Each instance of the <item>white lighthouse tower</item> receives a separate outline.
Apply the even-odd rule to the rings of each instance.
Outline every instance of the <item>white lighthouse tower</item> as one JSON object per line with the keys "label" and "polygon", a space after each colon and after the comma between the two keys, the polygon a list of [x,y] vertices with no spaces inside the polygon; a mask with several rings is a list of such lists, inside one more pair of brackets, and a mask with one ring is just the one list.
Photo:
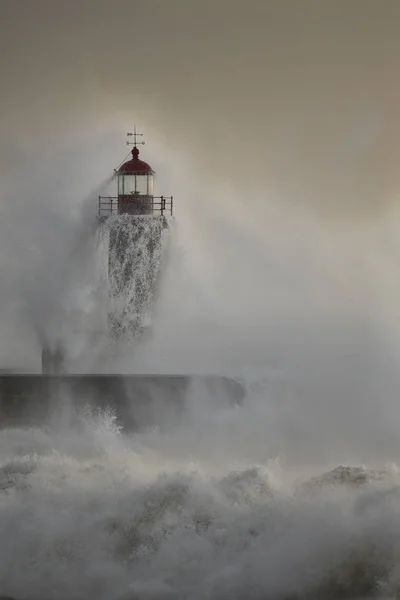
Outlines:
{"label": "white lighthouse tower", "polygon": [[[144,141],[138,142],[142,135],[136,132],[136,126],[134,132],[127,135],[134,139],[126,144],[132,145],[131,158],[115,170],[116,196],[100,196],[98,200],[98,215],[101,237],[108,245],[107,275],[104,285],[109,288],[98,295],[103,299],[98,308],[105,319],[105,330],[101,324],[101,331],[86,331],[85,327],[75,323],[66,324],[66,329],[72,328],[71,334],[78,333],[89,340],[89,347],[92,340],[105,338],[118,343],[125,341],[138,341],[151,331],[151,317],[164,256],[165,243],[168,238],[168,226],[172,218],[173,210],[173,197],[154,196],[155,172],[149,164],[140,159],[138,145],[144,145]],[[68,358],[64,340],[60,339],[52,344],[44,343],[42,355],[42,372],[46,374],[64,374]],[[103,323],[103,316],[99,322]]]}
{"label": "white lighthouse tower", "polygon": [[133,137],[131,158],[116,169],[117,196],[99,197],[99,218],[102,226],[106,228],[109,238],[108,276],[110,305],[108,314],[109,332],[114,339],[128,338],[139,338],[147,331],[157,288],[157,283],[162,265],[165,234],[173,214],[173,197],[154,196],[155,173],[152,167],[146,162],[140,159],[138,145],[144,145],[144,141],[138,142],[142,135],[136,132],[136,126],[134,132],[127,135]]}

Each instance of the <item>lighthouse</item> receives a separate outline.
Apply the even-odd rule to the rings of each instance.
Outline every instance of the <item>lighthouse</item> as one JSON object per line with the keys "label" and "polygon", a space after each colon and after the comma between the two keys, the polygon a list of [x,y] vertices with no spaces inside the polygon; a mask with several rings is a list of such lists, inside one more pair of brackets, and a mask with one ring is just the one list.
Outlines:
{"label": "lighthouse", "polygon": [[99,218],[103,221],[112,215],[149,216],[160,216],[173,215],[173,197],[154,196],[154,185],[155,173],[152,167],[146,162],[140,159],[138,145],[144,145],[144,141],[137,142],[143,134],[136,132],[136,126],[133,133],[128,133],[127,136],[133,136],[134,141],[126,143],[133,146],[130,159],[114,170],[117,181],[117,196],[99,196]]}
{"label": "lighthouse", "polygon": [[139,141],[143,134],[137,133],[135,126],[134,132],[126,134],[134,140],[126,143],[133,146],[130,159],[114,170],[116,182],[117,196],[99,196],[99,221],[108,236],[108,264],[109,306],[108,316],[109,332],[112,338],[118,340],[122,338],[141,339],[144,333],[148,333],[152,310],[157,292],[157,287],[165,253],[165,244],[168,239],[168,229],[173,213],[173,196],[154,196],[155,172],[149,163],[140,158],[139,145],[144,145],[144,141]]}
{"label": "lighthouse", "polygon": [[[151,331],[152,315],[161,273],[166,256],[169,227],[173,214],[173,197],[155,196],[155,171],[150,165],[139,157],[138,145],[144,145],[144,141],[139,141],[143,134],[137,133],[135,127],[134,132],[126,134],[134,140],[126,143],[133,146],[130,157],[114,170],[113,182],[116,186],[117,196],[98,196],[98,217],[101,239],[105,241],[108,254],[107,267],[107,275],[104,280],[108,289],[101,296],[106,298],[107,314],[105,315],[106,331],[86,331],[79,327],[79,333],[85,335],[91,340],[104,336],[118,343],[126,341],[137,342],[148,336]],[[42,361],[42,374],[56,374],[65,373],[67,355],[62,339],[51,344],[43,342]],[[102,301],[100,311],[102,313],[104,305]],[[75,333],[76,326],[70,324]]]}

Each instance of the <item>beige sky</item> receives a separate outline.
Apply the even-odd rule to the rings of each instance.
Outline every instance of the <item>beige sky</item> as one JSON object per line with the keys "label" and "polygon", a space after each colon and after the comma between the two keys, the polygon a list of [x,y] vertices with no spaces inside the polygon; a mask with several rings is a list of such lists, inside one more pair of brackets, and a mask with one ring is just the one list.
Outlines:
{"label": "beige sky", "polygon": [[38,141],[38,148],[46,136],[79,135],[82,126],[98,127],[121,111],[140,116],[175,148],[182,149],[206,172],[217,172],[240,190],[271,188],[289,202],[302,203],[319,214],[358,218],[385,213],[400,189],[400,130],[399,123],[400,3],[396,0],[171,0],[69,0],[0,0],[0,84],[0,146],[3,172],[19,165],[19,144]]}

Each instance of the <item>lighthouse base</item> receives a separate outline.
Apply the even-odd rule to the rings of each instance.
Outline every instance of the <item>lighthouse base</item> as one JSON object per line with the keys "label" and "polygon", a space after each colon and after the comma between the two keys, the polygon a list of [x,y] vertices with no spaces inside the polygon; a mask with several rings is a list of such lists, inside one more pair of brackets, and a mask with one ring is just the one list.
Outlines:
{"label": "lighthouse base", "polygon": [[138,431],[151,427],[167,428],[182,421],[195,404],[218,408],[242,405],[245,393],[243,385],[234,379],[218,376],[162,375],[39,375],[5,374],[0,376],[0,428],[34,426],[69,426],[91,416],[107,413],[113,416],[124,432]]}

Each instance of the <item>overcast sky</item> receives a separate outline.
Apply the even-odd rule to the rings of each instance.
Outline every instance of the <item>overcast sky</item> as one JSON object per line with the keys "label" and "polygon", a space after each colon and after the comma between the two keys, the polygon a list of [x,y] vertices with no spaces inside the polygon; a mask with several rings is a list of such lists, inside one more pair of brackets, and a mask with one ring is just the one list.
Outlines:
{"label": "overcast sky", "polygon": [[159,137],[196,160],[196,164],[248,190],[250,183],[276,190],[286,200],[313,206],[312,210],[356,216],[382,213],[392,201],[399,187],[399,118],[400,5],[398,0],[135,0],[20,0],[0,0],[0,85],[1,171],[19,166],[21,140],[39,145],[45,137],[82,135],[82,127],[98,129],[122,113],[154,128]]}
{"label": "overcast sky", "polygon": [[[40,368],[41,343],[59,317],[59,308],[72,289],[84,298],[92,271],[74,289],[71,273],[78,264],[85,265],[84,241],[91,241],[90,230],[81,227],[80,205],[94,207],[107,179],[126,153],[124,133],[136,123],[147,139],[141,155],[156,168],[159,193],[174,194],[177,222],[172,258],[159,306],[154,342],[136,357],[135,368],[153,372],[164,368],[175,372],[239,370],[261,364],[269,377],[271,364],[301,375],[292,389],[289,385],[282,418],[288,417],[290,439],[296,422],[301,440],[312,440],[318,430],[321,446],[342,445],[341,433],[369,447],[372,421],[376,443],[398,447],[398,393],[400,342],[400,0],[0,0],[0,366]],[[281,399],[272,396],[280,419]],[[127,355],[124,370],[132,368],[132,356]]]}
{"label": "overcast sky", "polygon": [[[146,134],[147,144],[142,154],[158,171],[159,192],[175,195],[185,253],[189,254],[194,303],[188,314],[199,319],[199,311],[214,325],[226,320],[224,327],[251,341],[254,334],[266,339],[259,322],[278,328],[294,319],[304,327],[315,322],[315,309],[340,310],[343,317],[367,319],[367,331],[393,331],[400,299],[397,275],[399,255],[400,117],[400,4],[398,0],[53,0],[0,0],[0,261],[2,284],[0,291],[0,329],[4,339],[18,340],[25,347],[21,313],[10,315],[21,303],[27,313],[45,304],[60,285],[60,274],[77,233],[72,207],[92,194],[95,206],[99,188],[126,153],[124,134],[135,122]],[[10,343],[1,345],[0,359],[9,349]],[[176,299],[171,303],[183,314]]]}

